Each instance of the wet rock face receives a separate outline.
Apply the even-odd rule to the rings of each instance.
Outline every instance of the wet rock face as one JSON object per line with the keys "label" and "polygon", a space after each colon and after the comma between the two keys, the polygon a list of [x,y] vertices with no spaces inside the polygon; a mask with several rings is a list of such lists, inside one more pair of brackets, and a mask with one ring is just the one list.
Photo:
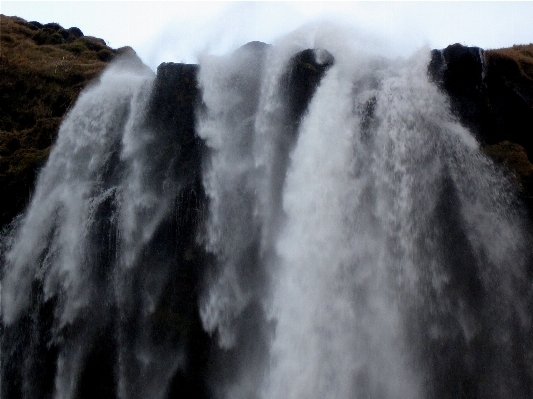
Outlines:
{"label": "wet rock face", "polygon": [[319,49],[307,49],[295,55],[290,61],[288,70],[284,78],[285,93],[288,105],[288,111],[290,114],[290,119],[295,121],[298,124],[306,109],[320,81],[326,72],[334,64],[334,58],[328,51]]}
{"label": "wet rock face", "polygon": [[463,124],[474,132],[481,141],[492,141],[488,133],[487,118],[489,114],[486,99],[486,87],[484,83],[484,50],[477,47],[466,47],[459,44],[453,44],[442,50],[433,50],[429,70],[430,75],[449,96],[453,112],[457,115]]}
{"label": "wet rock face", "polygon": [[[203,144],[195,132],[195,110],[200,100],[197,79],[198,66],[190,64],[163,63],[158,68],[147,118],[147,123],[156,131],[157,137],[168,141],[169,147],[174,146],[174,151],[179,151],[182,164],[180,168],[181,172],[186,174],[185,178],[189,181],[200,178],[201,168],[201,155]],[[183,165],[188,167],[184,170]]]}
{"label": "wet rock face", "polygon": [[533,46],[516,46],[511,49],[493,50],[485,51],[477,47],[466,47],[459,44],[454,44],[442,50],[433,50],[428,70],[430,76],[435,82],[449,97],[452,110],[464,125],[472,130],[482,144],[493,144],[506,140],[518,143],[524,147],[530,158],[533,154],[533,137],[531,133],[531,123],[533,119],[533,73],[529,70],[533,69],[533,57],[529,55],[529,59],[523,55],[531,54]]}
{"label": "wet rock face", "polygon": [[[154,316],[154,342],[171,341],[186,348],[187,370],[176,370],[171,381],[167,397],[210,398],[209,365],[216,345],[204,330],[197,311],[202,272],[210,262],[209,255],[197,241],[198,231],[204,221],[207,200],[202,183],[202,161],[206,146],[196,133],[197,112],[201,109],[201,91],[198,85],[198,65],[164,63],[159,66],[146,114],[146,127],[153,130],[158,139],[149,155],[167,152],[160,163],[153,163],[154,175],[175,174],[173,181],[179,181],[184,187],[182,195],[176,197],[171,218],[161,225],[153,238],[154,249],[145,255],[146,260],[154,264],[161,258],[171,259],[173,265]],[[520,176],[533,176],[532,167],[521,148],[525,148],[531,159],[533,148],[531,129],[533,97],[532,72],[528,69],[527,50],[517,49],[519,55],[485,51],[456,44],[441,50],[434,50],[429,68],[430,76],[449,96],[452,109],[459,119],[476,134],[489,156],[515,169]],[[15,327],[5,330],[2,352],[10,362],[5,362],[3,395],[7,398],[23,396],[22,387],[28,386],[44,398],[52,397],[58,346],[48,344],[53,327],[54,299],[47,302],[37,296],[32,309]],[[286,139],[279,142],[277,165],[281,171],[285,172],[289,154],[296,139],[298,127],[321,80],[334,61],[328,51],[308,49],[297,54],[290,60],[282,80],[288,123],[283,132]],[[114,399],[116,395],[116,327],[113,318],[104,323],[93,343],[81,372],[77,397]],[[465,387],[463,397],[481,397],[472,387],[478,378],[479,369],[447,369],[439,364],[441,346],[434,345],[430,349],[435,352],[435,361],[431,364],[437,372],[449,375],[455,386]],[[269,45],[253,41],[238,50],[232,56],[249,58],[248,68],[235,83],[245,85],[258,73]],[[25,147],[28,134],[21,136],[18,128],[11,132],[0,124],[5,140],[0,143],[0,155],[6,159]],[[95,38],[79,42],[80,47],[69,47],[64,43],[64,50],[73,54],[88,51],[97,65],[107,56],[102,43]],[[471,349],[460,347],[461,341],[450,340],[445,343],[449,351],[447,358],[462,363],[461,353],[476,354],[484,350],[482,343],[474,343]],[[466,283],[478,278],[458,269],[453,271],[457,277],[458,289],[473,310],[477,305]],[[53,121],[40,119],[39,131],[51,132],[49,141],[42,138],[38,148],[44,150],[49,148],[64,110]],[[459,206],[450,187],[438,208],[446,217]],[[41,25],[32,21],[30,31],[49,29],[51,38],[59,39],[64,30],[54,24]],[[447,233],[450,246],[456,248],[467,242],[460,228],[454,228]],[[110,231],[111,211],[101,213],[101,232]],[[0,179],[15,161],[0,162]],[[36,353],[27,370],[15,367]],[[81,31],[72,28],[67,31],[76,37],[83,37]],[[376,102],[369,102],[367,111],[370,116]],[[285,174],[280,173],[278,185],[284,184]],[[5,104],[12,104],[3,91],[2,98]],[[32,169],[28,187],[34,184],[34,173]],[[448,392],[444,381],[437,391]],[[0,223],[17,213],[12,210]],[[170,241],[177,244],[167,248],[163,244]],[[175,165],[168,166],[167,159],[175,160]],[[104,253],[114,253],[114,248],[108,248]],[[451,263],[455,262],[454,254],[449,254]],[[42,292],[42,287],[35,287],[35,292]],[[16,339],[17,345],[6,345]],[[3,73],[9,69],[5,63]],[[61,97],[60,105],[67,101]]]}
{"label": "wet rock face", "polygon": [[506,140],[518,143],[526,149],[529,159],[533,160],[533,129],[532,125],[533,117],[533,46],[515,46],[510,49],[495,50],[486,52],[487,71],[485,79],[488,106],[490,110],[490,132],[497,141]]}
{"label": "wet rock face", "polygon": [[512,47],[507,49],[485,51],[477,47],[466,47],[459,44],[454,44],[442,50],[433,50],[431,61],[428,67],[429,76],[448,96],[452,112],[476,137],[482,146],[485,153],[509,172],[517,183],[523,198],[533,216],[533,184],[530,172],[533,166],[530,162],[533,158],[533,45]]}

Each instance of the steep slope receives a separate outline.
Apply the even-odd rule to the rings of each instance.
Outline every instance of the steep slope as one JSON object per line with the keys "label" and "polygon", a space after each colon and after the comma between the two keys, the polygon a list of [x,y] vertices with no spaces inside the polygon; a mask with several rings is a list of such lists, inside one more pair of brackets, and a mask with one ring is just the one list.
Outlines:
{"label": "steep slope", "polygon": [[476,136],[482,145],[483,151],[497,163],[503,165],[514,177],[529,208],[533,210],[533,182],[532,177],[533,165],[531,161],[533,154],[533,45],[516,45],[510,48],[486,50],[476,47],[466,47],[459,44],[453,44],[442,50],[433,50],[429,71],[432,77],[449,98],[452,110],[464,126],[468,127]]}
{"label": "steep slope", "polygon": [[43,25],[37,22],[28,22],[20,18],[0,15],[0,197],[2,201],[0,208],[0,226],[10,222],[26,205],[31,195],[37,170],[46,160],[63,117],[74,103],[81,90],[105,68],[115,55],[133,50],[129,47],[116,50],[109,48],[102,39],[83,35],[81,30],[74,27],[65,29],[55,22]]}

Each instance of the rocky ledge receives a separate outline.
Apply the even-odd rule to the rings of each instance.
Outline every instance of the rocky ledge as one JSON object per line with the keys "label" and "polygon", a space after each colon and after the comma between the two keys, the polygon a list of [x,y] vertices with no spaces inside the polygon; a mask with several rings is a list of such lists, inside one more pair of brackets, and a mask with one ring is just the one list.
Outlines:
{"label": "rocky ledge", "polygon": [[[130,47],[112,49],[101,39],[85,35],[76,26],[66,29],[55,23],[42,24],[34,21],[28,22],[20,18],[0,15],[1,30],[0,77],[0,196],[2,203],[0,210],[0,227],[4,226],[23,210],[31,196],[38,169],[46,160],[63,117],[74,103],[81,90],[102,72],[114,57],[123,53],[135,53]],[[448,96],[452,110],[458,119],[474,133],[481,144],[484,152],[504,167],[515,180],[529,209],[533,210],[533,145],[533,44],[495,50],[486,50],[454,44],[442,50],[433,50],[428,72],[431,78]],[[309,49],[298,54],[293,58],[284,79],[291,118],[297,124],[323,74],[335,62],[329,53],[317,58],[316,50]],[[176,105],[190,121],[189,143],[194,142],[194,104],[200,104],[199,90],[196,78],[197,66],[167,63],[159,66],[156,87],[170,86],[161,92],[161,101],[157,105],[163,116],[169,106]],[[269,45],[253,41],[235,53],[249,53],[261,63],[263,52]]]}

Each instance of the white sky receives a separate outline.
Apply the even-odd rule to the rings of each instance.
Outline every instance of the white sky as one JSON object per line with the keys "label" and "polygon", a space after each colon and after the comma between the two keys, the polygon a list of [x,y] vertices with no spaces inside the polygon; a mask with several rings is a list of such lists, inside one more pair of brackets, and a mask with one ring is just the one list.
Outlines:
{"label": "white sky", "polygon": [[2,1],[0,3],[0,13],[43,23],[56,22],[67,28],[75,25],[87,35],[103,38],[113,48],[129,45],[134,48],[143,61],[153,69],[161,62],[197,62],[199,53],[205,51],[217,54],[226,53],[251,40],[259,40],[269,43],[307,23],[325,19],[335,22],[383,39],[395,55],[407,55],[421,47],[442,48],[457,42],[467,45],[494,48],[506,47],[515,44],[528,44],[533,42],[533,2],[483,2],[479,1],[465,2],[460,1],[434,2],[419,1],[411,2],[339,2],[317,1],[264,2],[150,1],[86,1]]}

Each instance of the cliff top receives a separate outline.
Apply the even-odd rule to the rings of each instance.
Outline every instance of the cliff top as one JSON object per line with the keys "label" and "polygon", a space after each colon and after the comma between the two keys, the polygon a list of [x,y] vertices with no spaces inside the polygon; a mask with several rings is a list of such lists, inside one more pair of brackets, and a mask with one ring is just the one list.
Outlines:
{"label": "cliff top", "polygon": [[[117,54],[135,52],[129,47],[111,49],[102,39],[86,35],[77,27],[65,28],[56,23],[43,24],[14,17],[0,15],[0,197],[2,201],[0,208],[0,227],[11,221],[26,206],[32,193],[36,174],[47,158],[63,117],[74,103],[81,90],[99,74]],[[490,114],[496,109],[510,108],[513,113],[499,124],[492,123],[490,140],[485,143],[492,145],[484,151],[497,162],[502,163],[518,174],[533,196],[533,170],[527,156],[533,154],[533,137],[530,133],[531,120],[529,116],[533,109],[533,44],[486,51],[487,69],[491,77],[487,97],[480,100]],[[258,50],[267,45],[257,42],[252,42],[242,47]],[[465,74],[462,70],[459,81],[464,82]],[[300,67],[310,66],[302,61]],[[472,107],[466,107],[471,114]],[[520,131],[519,125],[525,126]]]}

